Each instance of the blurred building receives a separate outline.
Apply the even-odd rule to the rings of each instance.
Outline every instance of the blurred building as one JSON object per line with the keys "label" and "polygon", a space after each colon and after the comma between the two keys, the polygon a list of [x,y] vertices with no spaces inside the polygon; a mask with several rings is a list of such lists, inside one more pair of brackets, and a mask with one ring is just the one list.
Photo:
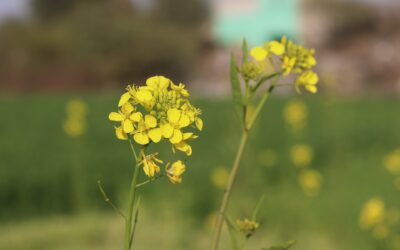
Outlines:
{"label": "blurred building", "polygon": [[211,2],[214,15],[213,26],[213,30],[217,42],[227,45],[238,44],[245,37],[251,45],[261,44],[267,40],[277,38],[284,34],[288,36],[295,37],[298,32],[298,16],[299,12],[298,5],[296,0],[217,0]]}

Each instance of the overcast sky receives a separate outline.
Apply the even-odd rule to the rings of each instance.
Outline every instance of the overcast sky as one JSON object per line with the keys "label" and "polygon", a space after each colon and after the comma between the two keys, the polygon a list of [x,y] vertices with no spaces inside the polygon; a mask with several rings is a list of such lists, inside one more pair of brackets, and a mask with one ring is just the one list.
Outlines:
{"label": "overcast sky", "polygon": [[27,12],[29,0],[0,0],[0,19],[4,19],[5,17],[14,16],[22,16]]}

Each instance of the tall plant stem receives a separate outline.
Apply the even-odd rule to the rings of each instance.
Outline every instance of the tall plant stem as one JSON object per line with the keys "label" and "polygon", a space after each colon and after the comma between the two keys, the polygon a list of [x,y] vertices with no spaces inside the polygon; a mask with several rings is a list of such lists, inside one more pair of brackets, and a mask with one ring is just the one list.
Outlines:
{"label": "tall plant stem", "polygon": [[249,131],[245,128],[242,133],[242,134],[238,150],[231,170],[226,188],[224,194],[222,202],[219,210],[216,227],[216,232],[215,237],[213,243],[213,249],[216,250],[218,249],[223,224],[224,220],[224,215],[227,208],[232,191],[233,184],[234,184],[239,167],[248,138]]}
{"label": "tall plant stem", "polygon": [[133,222],[133,209],[135,200],[136,192],[137,179],[139,171],[139,167],[140,157],[138,158],[132,143],[130,139],[129,141],[132,152],[133,155],[135,159],[135,166],[133,175],[130,187],[128,205],[125,224],[125,250],[130,250],[131,248],[131,242],[133,226],[132,224]]}

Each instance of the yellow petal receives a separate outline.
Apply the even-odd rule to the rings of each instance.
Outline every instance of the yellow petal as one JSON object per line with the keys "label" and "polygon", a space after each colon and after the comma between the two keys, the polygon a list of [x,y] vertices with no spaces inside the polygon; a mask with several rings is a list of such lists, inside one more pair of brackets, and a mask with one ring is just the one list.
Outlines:
{"label": "yellow petal", "polygon": [[268,53],[268,52],[265,48],[261,47],[256,47],[252,49],[250,53],[253,58],[257,61],[262,61],[267,57]]}
{"label": "yellow petal", "polygon": [[160,141],[162,137],[162,133],[160,128],[154,128],[156,129],[151,129],[148,133],[148,135],[150,138],[154,143],[158,143]]}
{"label": "yellow petal", "polygon": [[162,134],[164,137],[165,138],[170,138],[172,136],[174,129],[169,123],[168,123],[161,125],[160,130],[161,128]]}
{"label": "yellow petal", "polygon": [[199,131],[200,130],[201,131],[203,127],[203,122],[201,118],[197,118],[195,122],[195,124]]}
{"label": "yellow petal", "polygon": [[131,103],[128,102],[124,104],[121,108],[122,113],[126,114],[130,114],[134,109],[134,108]]}
{"label": "yellow petal", "polygon": [[117,127],[119,128],[115,128],[116,137],[121,140],[127,140],[128,138],[127,134],[125,133],[124,132],[122,128],[123,127]]}
{"label": "yellow petal", "polygon": [[145,145],[149,143],[150,142],[148,136],[144,133],[136,133],[133,137],[135,141],[136,142],[141,145]]}
{"label": "yellow petal", "polygon": [[181,143],[174,144],[174,147],[179,150],[183,152],[187,155],[190,156],[192,153],[192,149],[190,145],[183,141],[179,142]]}
{"label": "yellow petal", "polygon": [[276,41],[272,41],[268,43],[267,46],[270,51],[276,55],[280,56],[280,55],[284,54],[285,50],[285,49],[284,45]]}
{"label": "yellow petal", "polygon": [[173,108],[174,109],[170,109],[167,111],[167,115],[168,121],[173,124],[179,123],[178,122],[179,120],[181,115],[181,111],[177,109]]}
{"label": "yellow petal", "polygon": [[188,116],[184,114],[182,114],[179,120],[179,127],[182,128],[186,127],[190,124],[190,120]]}
{"label": "yellow petal", "polygon": [[153,128],[157,126],[157,120],[154,116],[150,115],[146,115],[145,118],[145,125],[149,128]]}
{"label": "yellow petal", "polygon": [[183,136],[183,140],[186,140],[192,138],[193,134],[192,132],[186,132],[188,133],[184,133]]}
{"label": "yellow petal", "polygon": [[305,88],[306,90],[314,94],[317,93],[317,87],[314,85],[306,85]]}
{"label": "yellow petal", "polygon": [[146,81],[146,85],[154,88],[157,87],[163,89],[164,89],[168,88],[169,84],[170,84],[171,80],[163,76],[155,76],[148,78]]}
{"label": "yellow petal", "polygon": [[139,89],[136,93],[136,95],[135,96],[138,101],[138,102],[143,103],[151,101],[153,97],[150,91],[148,90],[143,89]]}
{"label": "yellow petal", "polygon": [[125,118],[125,116],[119,113],[115,112],[111,112],[109,115],[109,120],[114,121],[123,121]]}
{"label": "yellow petal", "polygon": [[142,115],[140,112],[136,112],[134,113],[129,117],[132,121],[136,122],[140,122],[141,121],[143,116]]}
{"label": "yellow petal", "polygon": [[128,92],[126,93],[124,93],[120,98],[118,105],[118,107],[120,107],[126,103],[128,102],[131,97],[130,93]]}
{"label": "yellow petal", "polygon": [[123,130],[125,133],[129,133],[133,132],[134,128],[132,121],[128,120],[130,119],[125,119],[123,122]]}
{"label": "yellow petal", "polygon": [[172,136],[170,139],[169,139],[172,144],[175,144],[181,142],[183,138],[182,133],[180,130],[176,129],[175,128]]}

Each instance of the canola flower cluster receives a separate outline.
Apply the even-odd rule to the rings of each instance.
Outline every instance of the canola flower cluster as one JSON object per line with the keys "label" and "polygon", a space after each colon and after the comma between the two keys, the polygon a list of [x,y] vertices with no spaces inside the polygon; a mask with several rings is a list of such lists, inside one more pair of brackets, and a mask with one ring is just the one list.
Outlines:
{"label": "canola flower cluster", "polygon": [[246,218],[242,220],[238,219],[236,221],[236,225],[240,232],[244,233],[248,239],[259,227],[259,223],[255,221],[254,221]]}
{"label": "canola flower cluster", "polygon": [[400,220],[399,211],[396,209],[387,209],[386,205],[383,199],[379,197],[373,197],[366,201],[361,210],[359,218],[359,225],[362,230],[369,231],[374,238],[380,240],[384,240],[391,245],[391,249],[400,249],[399,239],[400,235],[395,232],[399,225]]}
{"label": "canola flower cluster", "polygon": [[[201,114],[201,110],[193,106],[188,99],[189,93],[184,84],[175,84],[169,79],[163,76],[154,76],[146,79],[146,84],[142,86],[132,85],[128,86],[125,93],[121,95],[118,105],[118,111],[109,113],[109,120],[119,122],[119,126],[115,127],[115,133],[117,138],[121,140],[132,140],[142,147],[141,154],[142,161],[140,163],[146,175],[152,177],[161,171],[159,165],[164,162],[156,157],[158,153],[149,154],[145,155],[144,148],[153,143],[158,143],[164,140],[170,143],[173,151],[177,150],[182,152],[189,156],[192,154],[192,148],[188,142],[199,137],[193,133],[193,129],[202,130],[203,126],[203,120],[199,117]],[[182,179],[181,177],[186,168],[184,163],[179,160],[171,164],[166,164],[165,169],[165,173],[172,183],[180,183]]]}
{"label": "canola flower cluster", "polygon": [[85,132],[86,128],[86,116],[88,111],[87,106],[82,100],[78,99],[72,99],[67,103],[66,108],[67,117],[63,124],[63,128],[66,134],[71,137],[75,138],[80,136]]}
{"label": "canola flower cluster", "polygon": [[[308,144],[304,143],[297,143],[291,147],[290,154],[290,158],[293,164],[298,171],[298,181],[304,193],[309,197],[313,197],[319,194],[322,184],[323,178],[320,172],[310,167],[314,157],[314,150],[312,146]],[[283,117],[285,121],[289,126],[290,130],[296,138],[303,135],[306,127],[307,121],[307,107],[305,103],[298,100],[294,100],[289,102],[286,106],[283,111]]]}
{"label": "canola flower cluster", "polygon": [[301,87],[312,93],[317,93],[317,85],[319,78],[317,74],[312,70],[314,66],[316,66],[317,62],[314,55],[315,51],[311,49],[308,49],[289,40],[285,37],[282,37],[281,41],[272,41],[268,42],[262,46],[258,46],[251,49],[250,54],[254,60],[253,62],[248,62],[244,63],[241,70],[246,80],[258,80],[262,75],[266,66],[270,63],[274,64],[274,59],[278,60],[280,69],[278,70],[285,76],[292,74],[296,74],[295,87],[299,93]]}

